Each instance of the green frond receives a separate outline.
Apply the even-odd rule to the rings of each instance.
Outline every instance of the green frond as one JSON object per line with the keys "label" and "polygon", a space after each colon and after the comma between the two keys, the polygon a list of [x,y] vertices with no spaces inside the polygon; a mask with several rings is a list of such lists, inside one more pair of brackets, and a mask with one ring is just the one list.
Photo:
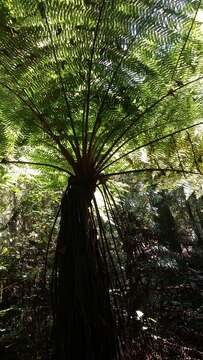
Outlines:
{"label": "green frond", "polygon": [[[54,147],[62,146],[67,149],[68,157],[78,162],[83,151],[88,152],[92,159],[97,163],[114,153],[119,157],[131,147],[135,141],[138,145],[143,141],[143,137],[156,137],[161,128],[151,131],[161,122],[166,123],[166,130],[174,131],[199,116],[197,106],[188,100],[192,90],[173,95],[173,90],[179,84],[183,84],[200,71],[201,65],[198,59],[201,51],[201,41],[197,34],[197,24],[194,19],[200,5],[199,1],[145,1],[111,1],[101,0],[96,2],[86,0],[76,1],[58,0],[36,1],[15,0],[9,1],[3,0],[0,9],[2,20],[0,26],[0,84],[9,101],[15,102],[15,116],[2,99],[0,106],[4,127],[8,127],[15,122],[15,126],[19,126],[19,134],[31,144],[35,136],[46,145],[48,136]],[[156,106],[142,117],[143,112],[171,90],[171,95],[163,103]],[[46,131],[46,136],[39,134]]]}

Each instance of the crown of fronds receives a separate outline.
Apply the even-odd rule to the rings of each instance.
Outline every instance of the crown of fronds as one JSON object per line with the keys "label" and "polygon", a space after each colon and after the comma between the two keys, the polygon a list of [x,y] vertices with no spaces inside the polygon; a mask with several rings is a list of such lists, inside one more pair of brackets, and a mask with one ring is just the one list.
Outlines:
{"label": "crown of fronds", "polygon": [[[119,169],[134,168],[140,159],[138,150],[147,146],[149,156],[153,159],[154,148],[158,146],[158,153],[164,154],[166,148],[171,148],[171,133],[179,134],[180,129],[192,126],[200,108],[198,99],[191,96],[194,90],[186,87],[185,80],[189,81],[197,66],[201,44],[196,36],[194,45],[195,17],[200,6],[200,1],[161,0],[140,1],[108,0],[48,0],[44,1],[22,0],[3,0],[0,9],[1,20],[0,27],[0,84],[1,98],[0,107],[2,140],[9,146],[9,141],[12,143],[10,134],[15,136],[17,146],[25,144],[51,146],[56,155],[55,163],[61,158],[67,160],[65,167],[68,172],[77,173],[81,167],[93,168],[98,175],[110,167],[111,172]],[[177,160],[180,165],[180,157],[175,150]],[[172,146],[176,149],[175,139]]]}

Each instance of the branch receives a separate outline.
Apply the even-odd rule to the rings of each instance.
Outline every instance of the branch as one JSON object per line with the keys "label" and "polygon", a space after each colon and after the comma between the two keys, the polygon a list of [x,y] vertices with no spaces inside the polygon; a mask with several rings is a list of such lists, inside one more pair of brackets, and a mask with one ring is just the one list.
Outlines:
{"label": "branch", "polygon": [[60,213],[61,211],[61,203],[58,207],[54,220],[52,227],[49,234],[48,241],[46,249],[45,259],[44,266],[43,277],[44,283],[44,287],[46,287],[46,280],[47,270],[48,258],[49,250],[53,235],[54,229]]}
{"label": "branch", "polygon": [[181,156],[180,156],[178,148],[176,142],[175,137],[176,136],[172,135],[172,141],[174,146],[175,152],[176,152],[179,163],[180,166],[183,171],[184,171],[184,168],[181,160]]}
{"label": "branch", "polygon": [[166,174],[164,173],[168,171],[173,172],[187,174],[198,175],[202,175],[203,177],[203,174],[199,173],[200,172],[189,171],[181,169],[169,168],[147,168],[143,169],[137,169],[133,170],[123,171],[112,173],[107,173],[102,175],[103,178],[108,178],[114,176],[120,175],[124,175],[136,173],[147,172],[160,172],[164,175]]}
{"label": "branch", "polygon": [[37,109],[32,107],[21,95],[9,86],[0,81],[0,85],[1,85],[7,89],[12,93],[26,105],[30,109],[40,122],[43,130],[51,137],[54,142],[58,145],[60,149],[62,154],[69,163],[73,168],[73,170],[75,166],[75,162],[73,158],[69,152],[61,143],[58,138],[59,137],[55,135],[51,129],[48,122]]}
{"label": "branch", "polygon": [[42,18],[44,18],[46,23],[50,39],[54,57],[61,86],[66,106],[68,111],[68,115],[70,120],[71,128],[73,132],[73,136],[75,141],[76,149],[75,147],[76,152],[76,156],[80,159],[80,149],[74,125],[74,122],[72,116],[70,105],[66,95],[66,91],[62,77],[61,72],[60,66],[58,61],[54,44],[52,33],[49,25],[48,18],[47,18],[45,5],[43,2],[43,15],[39,8]]}
{"label": "branch", "polygon": [[107,88],[104,95],[97,113],[96,118],[91,136],[90,141],[90,143],[88,151],[90,154],[90,152],[95,145],[94,140],[96,137],[97,132],[100,127],[101,123],[101,119],[100,116],[103,110],[104,105],[107,97],[112,85],[115,78],[124,60],[128,57],[129,51],[131,48],[131,47],[137,39],[137,34],[128,45],[127,51],[125,53],[121,58],[116,67],[113,73]]}
{"label": "branch", "polygon": [[194,159],[194,162],[196,167],[198,171],[202,174],[202,173],[199,166],[196,155],[194,146],[192,140],[188,131],[187,130],[187,134],[188,140],[190,144]]}
{"label": "branch", "polygon": [[72,173],[66,169],[60,167],[56,165],[49,164],[43,163],[31,162],[27,161],[15,160],[8,160],[4,158],[0,162],[1,165],[14,164],[23,164],[32,165],[41,166],[50,167],[56,169],[56,170],[68,173],[70,175],[72,175]]}
{"label": "branch", "polygon": [[[108,161],[116,152],[126,144],[134,137],[132,137],[124,141],[113,153],[108,156],[109,152],[111,152],[113,149],[117,144],[126,134],[134,125],[134,122],[131,122],[127,127],[119,136],[110,147],[102,157],[98,163],[98,168],[103,163]],[[136,120],[136,122],[142,118],[147,113],[153,109],[158,105],[164,100],[173,94],[185,87],[190,85],[198,81],[203,80],[203,76],[202,76],[198,78],[181,85],[178,87],[172,90],[172,93],[170,90],[164,95],[147,108],[140,114]],[[123,121],[131,115],[126,115],[126,116],[122,118],[122,122]]]}
{"label": "branch", "polygon": [[[98,146],[100,145],[100,146],[96,154],[95,159],[95,164],[99,157],[99,156],[106,143],[107,143],[110,138],[110,136],[109,135],[113,133],[111,131],[107,138],[104,138],[104,139],[101,143],[100,138],[102,141],[102,135],[105,134],[103,131],[103,133],[98,136],[100,137],[97,137],[97,141],[98,143],[96,148],[95,146],[95,150],[97,150]],[[142,134],[152,130],[156,128],[156,129],[167,125],[167,121],[165,120],[161,123],[159,122],[154,125],[150,127],[147,127],[142,130],[139,132],[135,134],[135,136],[132,136],[128,138],[128,141],[132,140],[130,139],[134,139],[136,138]],[[177,123],[177,121],[176,119],[170,121],[170,124],[175,123],[173,122]],[[120,148],[124,145],[122,145],[118,147]],[[116,150],[113,154],[117,152]],[[137,124],[136,122],[135,127]],[[115,129],[116,128],[112,129],[115,130]],[[168,121],[168,116],[167,119]],[[104,131],[106,132],[106,130]]]}
{"label": "branch", "polygon": [[171,80],[173,80],[178,66],[178,64],[183,53],[183,51],[184,51],[190,36],[190,34],[192,30],[194,24],[198,11],[200,8],[201,4],[201,0],[199,0],[199,3],[195,12],[195,14],[192,20],[191,25],[189,29],[188,33],[186,37],[186,39],[180,52],[176,63],[174,69],[172,73]]}
{"label": "branch", "polygon": [[167,134],[159,138],[152,140],[147,143],[141,145],[134,149],[133,149],[122,155],[117,159],[116,159],[102,168],[102,167],[98,170],[101,171],[102,171],[110,166],[115,163],[119,161],[123,158],[127,156],[135,151],[145,147],[149,145],[154,144],[160,141],[161,140],[165,139],[181,132],[187,130],[196,126],[201,125],[203,124],[203,122],[201,122],[189,126],[185,128],[183,128],[174,132]]}
{"label": "branch", "polygon": [[84,120],[83,129],[83,137],[84,135],[83,142],[83,152],[86,153],[87,145],[88,127],[89,107],[90,96],[91,76],[92,69],[93,63],[93,59],[95,51],[96,42],[99,31],[99,27],[101,20],[102,16],[102,12],[105,4],[105,0],[103,0],[99,11],[99,14],[97,22],[95,31],[94,36],[91,52],[90,57],[90,62],[88,71],[87,82],[87,89],[86,108],[86,115]]}
{"label": "branch", "polygon": [[1,81],[0,80],[0,85],[1,85],[11,92],[12,93],[18,98],[28,107],[29,107],[32,112],[36,115],[37,111],[37,110],[32,107],[22,96],[8,85],[4,83]]}
{"label": "branch", "polygon": [[[15,75],[12,74],[12,79],[14,79],[14,80],[17,85],[23,92],[28,99],[30,103],[32,106],[32,110],[36,111],[39,115],[40,116],[41,114],[39,110],[34,102],[28,94],[26,90],[25,89],[20,87],[18,80]],[[77,150],[76,146],[68,136],[69,135],[65,134],[66,138],[70,144],[75,154],[77,155]],[[9,70],[5,64],[1,64],[8,73],[9,71]],[[25,102],[28,106],[28,104],[25,99]],[[21,96],[21,100],[23,99]]]}

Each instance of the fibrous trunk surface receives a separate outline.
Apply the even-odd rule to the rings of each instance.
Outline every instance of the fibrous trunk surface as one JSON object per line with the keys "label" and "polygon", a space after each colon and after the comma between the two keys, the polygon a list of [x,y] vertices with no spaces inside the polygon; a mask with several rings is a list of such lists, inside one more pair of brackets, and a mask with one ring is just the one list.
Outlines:
{"label": "fibrous trunk surface", "polygon": [[54,359],[65,360],[108,360],[117,359],[117,344],[114,324],[110,301],[108,277],[100,250],[98,245],[97,234],[94,221],[89,211],[90,200],[93,195],[90,189],[86,185],[78,183],[74,178],[70,178],[67,189],[62,199],[61,210],[61,220],[56,253],[56,260],[54,289],[54,336],[55,342]]}

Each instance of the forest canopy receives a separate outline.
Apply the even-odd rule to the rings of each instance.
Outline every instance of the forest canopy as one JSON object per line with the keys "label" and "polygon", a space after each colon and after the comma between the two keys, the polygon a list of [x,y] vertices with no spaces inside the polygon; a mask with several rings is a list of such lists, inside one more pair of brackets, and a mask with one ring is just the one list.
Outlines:
{"label": "forest canopy", "polygon": [[[132,258],[141,251],[138,245],[140,236],[155,247],[161,242],[162,250],[181,254],[181,243],[177,239],[178,233],[170,206],[174,204],[165,190],[184,185],[196,190],[199,198],[202,187],[202,108],[202,34],[201,15],[203,11],[201,1],[181,0],[142,1],[138,0],[48,0],[44,1],[24,0],[2,0],[0,6],[0,163],[2,202],[2,222],[9,197],[14,210],[9,221],[3,225],[3,229],[17,225],[20,215],[22,238],[39,244],[42,233],[41,249],[46,252],[40,261],[45,263],[45,274],[41,285],[45,292],[50,287],[47,318],[52,329],[51,349],[49,353],[52,359],[67,360],[103,360],[124,359],[130,352],[138,354],[133,346],[138,338],[135,308],[130,308],[129,299],[133,291],[132,275],[141,270],[134,267]],[[133,187],[142,192],[141,204],[147,197],[146,203],[151,212],[156,208],[156,215],[145,216],[142,209],[142,225],[139,214],[127,214],[125,208],[127,203],[136,208],[135,201],[128,202],[128,190],[133,200]],[[182,193],[177,196],[186,204],[191,223],[190,230],[194,232],[193,240],[201,243],[201,226],[197,225],[194,218],[200,216],[199,203],[195,196],[191,205]],[[131,250],[125,239],[130,239],[131,219],[134,219],[135,231],[134,240],[138,250]],[[132,336],[128,327],[132,318],[136,329]],[[30,238],[29,228],[36,236],[36,241]],[[160,231],[151,230],[157,223]],[[175,211],[175,219],[180,217],[179,211]],[[136,280],[138,284],[142,276],[142,271]],[[150,224],[150,230],[140,232]],[[49,261],[49,246],[53,254]],[[51,241],[55,233],[55,247]],[[8,195],[2,196],[6,188]],[[24,206],[30,216],[24,213]],[[1,250],[6,255],[4,245]]]}

